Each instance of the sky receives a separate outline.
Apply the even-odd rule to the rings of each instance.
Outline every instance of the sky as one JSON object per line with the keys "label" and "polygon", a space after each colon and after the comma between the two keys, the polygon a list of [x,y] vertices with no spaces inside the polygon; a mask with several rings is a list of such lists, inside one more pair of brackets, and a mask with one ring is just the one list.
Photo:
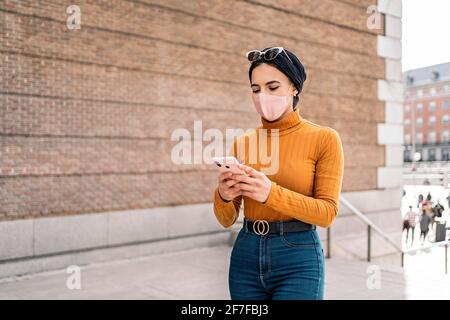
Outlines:
{"label": "sky", "polygon": [[427,66],[446,62],[450,62],[450,0],[402,0],[403,6],[402,30],[403,34],[402,45],[403,58],[402,59],[402,67],[404,71]]}

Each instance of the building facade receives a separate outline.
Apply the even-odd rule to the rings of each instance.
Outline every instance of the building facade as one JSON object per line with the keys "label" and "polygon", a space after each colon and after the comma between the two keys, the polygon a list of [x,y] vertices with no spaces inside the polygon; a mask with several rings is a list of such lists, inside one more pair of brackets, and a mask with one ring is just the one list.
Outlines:
{"label": "building facade", "polygon": [[[300,101],[300,111],[305,119],[337,129],[343,143],[345,158],[343,196],[400,244],[400,206],[402,189],[403,129],[401,54],[401,0],[355,0],[293,1],[164,0],[122,1],[78,1],[75,8],[65,1],[6,0],[0,2],[0,155],[0,276],[38,271],[75,264],[228,242],[229,233],[216,222],[212,208],[212,195],[217,182],[217,169],[205,164],[177,165],[171,159],[172,133],[179,128],[192,132],[192,141],[204,145],[202,138],[194,135],[194,122],[201,120],[203,129],[250,128],[258,125],[258,118],[251,101],[246,51],[276,45],[284,46],[297,54],[304,64],[308,75]],[[367,228],[343,205],[332,228],[334,250],[355,257],[365,257]],[[382,241],[373,241],[373,256],[382,255],[392,249]],[[369,29],[370,8],[374,9],[379,25]],[[325,242],[325,230],[319,230]]]}
{"label": "building facade", "polygon": [[413,143],[415,143],[416,152],[420,154],[420,161],[449,161],[450,155],[450,63],[446,63],[408,71],[404,73],[405,85],[404,118],[404,142],[405,146],[404,157],[405,162],[412,162],[413,150]]}

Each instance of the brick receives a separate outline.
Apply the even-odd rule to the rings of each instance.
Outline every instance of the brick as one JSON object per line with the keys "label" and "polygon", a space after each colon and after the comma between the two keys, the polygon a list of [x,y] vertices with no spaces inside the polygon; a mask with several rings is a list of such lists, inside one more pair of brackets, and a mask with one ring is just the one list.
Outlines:
{"label": "brick", "polygon": [[[24,52],[37,55],[106,65],[165,73],[169,70],[176,70],[177,74],[188,76],[193,75],[209,79],[233,81],[235,79],[246,80],[246,74],[241,71],[248,66],[244,54],[230,54],[226,51],[217,53],[218,48],[202,48],[183,45],[184,43],[162,42],[150,37],[125,35],[113,30],[101,30],[85,25],[82,32],[70,33],[63,29],[62,23],[45,18],[37,17],[29,17],[18,14],[5,13],[5,18],[11,29],[8,39],[0,39],[0,46],[16,52]],[[284,45],[294,52],[298,52],[306,67],[312,67],[320,65],[320,69],[338,72],[345,72],[362,75],[369,77],[384,77],[383,60],[366,55],[340,50],[332,50],[322,45],[306,42],[289,40],[285,40]],[[170,53],[180,51],[180,46],[184,47],[184,53],[175,59]],[[127,59],[132,55],[135,59]],[[211,61],[205,64],[201,61]],[[377,40],[373,37],[374,45]],[[48,49],[43,52],[42,47]]]}
{"label": "brick", "polygon": [[[364,0],[286,1],[195,1],[81,1],[82,29],[70,31],[65,26],[67,1],[62,0],[17,1],[7,0],[0,3],[3,18],[0,22],[0,155],[0,221],[179,205],[210,202],[218,171],[205,164],[178,166],[171,162],[170,155],[174,142],[169,141],[171,133],[180,127],[192,131],[194,121],[202,120],[203,129],[252,128],[260,123],[251,101],[247,69],[249,65],[244,56],[247,50],[278,44],[289,48],[301,58],[309,75],[299,105],[305,119],[337,129],[342,139],[346,161],[343,191],[371,190],[377,187],[378,167],[397,162],[384,146],[378,145],[377,125],[398,117],[378,99],[379,79],[395,80],[396,63],[391,69],[377,53],[378,38],[385,30],[368,30],[366,24],[368,2]],[[267,30],[267,21],[271,21],[271,29]]]}

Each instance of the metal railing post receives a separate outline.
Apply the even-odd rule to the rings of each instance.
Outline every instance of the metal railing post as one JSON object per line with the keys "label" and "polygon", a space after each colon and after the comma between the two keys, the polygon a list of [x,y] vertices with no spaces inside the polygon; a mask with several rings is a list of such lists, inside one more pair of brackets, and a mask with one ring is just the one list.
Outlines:
{"label": "metal railing post", "polygon": [[445,244],[445,274],[448,274],[448,244]]}
{"label": "metal railing post", "polygon": [[368,225],[367,234],[367,261],[370,262],[371,260],[371,227],[372,226]]}

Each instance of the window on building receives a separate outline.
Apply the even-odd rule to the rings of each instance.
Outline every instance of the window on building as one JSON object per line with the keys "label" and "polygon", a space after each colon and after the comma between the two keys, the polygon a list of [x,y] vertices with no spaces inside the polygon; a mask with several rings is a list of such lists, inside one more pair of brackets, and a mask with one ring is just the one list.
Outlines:
{"label": "window on building", "polygon": [[449,101],[443,101],[442,106],[443,109],[446,110],[449,108]]}
{"label": "window on building", "polygon": [[428,133],[428,140],[427,142],[431,144],[435,143],[436,141],[436,132],[432,131]]}
{"label": "window on building", "polygon": [[421,113],[423,109],[423,107],[422,103],[420,103],[416,105],[416,111],[419,113]]}
{"label": "window on building", "polygon": [[416,125],[417,127],[421,127],[423,123],[423,119],[420,117],[416,119]]}
{"label": "window on building", "polygon": [[435,87],[431,87],[429,91],[430,93],[430,95],[435,95],[436,93],[436,88]]}
{"label": "window on building", "polygon": [[410,105],[405,105],[405,107],[404,111],[406,112],[410,112]]}
{"label": "window on building", "polygon": [[404,123],[405,127],[409,127],[411,123],[411,120],[408,118],[404,120]]}
{"label": "window on building", "polygon": [[449,130],[445,130],[441,132],[441,141],[442,143],[446,143],[449,142],[450,134]]}
{"label": "window on building", "polygon": [[429,126],[432,127],[434,126],[436,122],[436,118],[435,116],[431,116],[429,119]]}
{"label": "window on building", "polygon": [[411,156],[411,151],[406,149],[404,151],[404,161],[406,162],[410,162],[412,161]]}
{"label": "window on building", "polygon": [[411,144],[411,135],[409,134],[405,134],[404,136],[404,140],[405,144]]}
{"label": "window on building", "polygon": [[416,136],[416,143],[421,144],[423,143],[423,133],[417,133]]}
{"label": "window on building", "polygon": [[418,97],[422,97],[423,95],[423,91],[424,90],[421,89],[417,90],[417,95]]}
{"label": "window on building", "polygon": [[442,155],[442,160],[444,161],[448,161],[449,159],[449,148],[443,148],[441,149]]}
{"label": "window on building", "polygon": [[429,150],[428,148],[428,160],[431,161],[435,161],[436,159],[436,150],[434,148],[430,148]]}
{"label": "window on building", "polygon": [[436,108],[436,103],[435,101],[431,101],[429,104],[429,112],[434,112]]}
{"label": "window on building", "polygon": [[448,124],[449,120],[449,116],[448,115],[444,115],[442,118],[442,123],[444,124]]}
{"label": "window on building", "polygon": [[447,92],[449,92],[450,90],[450,86],[449,85],[445,85],[444,87],[444,91]]}

